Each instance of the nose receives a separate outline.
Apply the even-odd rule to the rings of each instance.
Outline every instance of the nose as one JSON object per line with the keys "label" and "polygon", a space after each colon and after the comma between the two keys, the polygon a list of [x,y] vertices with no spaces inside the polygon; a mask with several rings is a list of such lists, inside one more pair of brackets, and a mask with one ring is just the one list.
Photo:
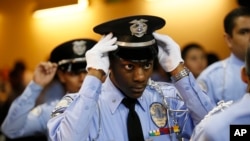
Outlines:
{"label": "nose", "polygon": [[140,68],[135,69],[134,74],[134,78],[133,76],[134,81],[141,82],[145,81],[146,76],[145,78],[145,72],[143,68],[139,67]]}

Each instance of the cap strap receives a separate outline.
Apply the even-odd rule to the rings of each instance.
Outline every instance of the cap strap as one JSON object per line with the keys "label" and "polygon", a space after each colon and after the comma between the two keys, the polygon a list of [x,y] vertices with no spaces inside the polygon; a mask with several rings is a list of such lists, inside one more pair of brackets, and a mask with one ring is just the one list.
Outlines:
{"label": "cap strap", "polygon": [[152,40],[144,42],[125,42],[117,41],[116,44],[120,46],[131,47],[142,47],[152,45],[155,43],[155,39],[152,39]]}

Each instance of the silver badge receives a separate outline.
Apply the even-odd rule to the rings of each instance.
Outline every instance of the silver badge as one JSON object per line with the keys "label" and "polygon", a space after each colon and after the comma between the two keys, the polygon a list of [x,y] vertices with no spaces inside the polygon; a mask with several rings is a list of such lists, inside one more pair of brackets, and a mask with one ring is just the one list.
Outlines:
{"label": "silver badge", "polygon": [[147,27],[148,27],[146,23],[144,23],[148,21],[144,19],[139,19],[141,20],[134,20],[130,22],[132,25],[130,27],[131,34],[136,36],[138,37],[142,37],[145,33],[146,35]]}
{"label": "silver badge", "polygon": [[63,113],[67,108],[73,101],[73,100],[69,95],[68,97],[67,95],[63,97],[61,101],[57,103],[57,104],[52,112],[51,117],[54,117]]}
{"label": "silver badge", "polygon": [[161,103],[155,102],[156,103],[152,103],[150,107],[150,114],[151,118],[155,125],[159,128],[165,127],[167,123],[167,111],[163,105]]}
{"label": "silver badge", "polygon": [[75,41],[71,44],[73,44],[73,52],[78,55],[83,55],[85,53],[86,49],[86,41],[80,40],[82,41]]}

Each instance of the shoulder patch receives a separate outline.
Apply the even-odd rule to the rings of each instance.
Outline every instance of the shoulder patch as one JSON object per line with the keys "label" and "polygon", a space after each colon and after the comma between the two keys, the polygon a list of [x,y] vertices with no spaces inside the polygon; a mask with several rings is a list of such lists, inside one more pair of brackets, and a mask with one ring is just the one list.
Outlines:
{"label": "shoulder patch", "polygon": [[40,106],[36,106],[38,107],[33,108],[31,112],[32,115],[36,116],[40,116],[40,115],[42,112],[42,110]]}
{"label": "shoulder patch", "polygon": [[73,98],[69,96],[65,95],[67,96],[65,96],[61,99],[62,100],[58,102],[56,106],[52,112],[51,117],[54,117],[59,115],[62,114],[73,101]]}
{"label": "shoulder patch", "polygon": [[201,89],[203,91],[207,93],[208,89],[206,82],[202,80],[197,80],[198,85]]}

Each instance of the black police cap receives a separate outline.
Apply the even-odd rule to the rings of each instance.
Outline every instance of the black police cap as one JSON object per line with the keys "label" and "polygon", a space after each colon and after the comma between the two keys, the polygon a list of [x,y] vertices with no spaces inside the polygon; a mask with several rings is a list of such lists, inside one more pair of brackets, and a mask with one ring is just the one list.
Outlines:
{"label": "black police cap", "polygon": [[106,22],[99,25],[95,26],[93,30],[97,33],[103,35],[107,34],[111,32],[113,33],[113,35],[117,37],[117,41],[116,43],[118,46],[118,50],[114,51],[114,55],[118,56],[124,59],[133,60],[148,60],[152,59],[157,56],[158,50],[157,44],[152,33],[156,30],[160,29],[161,28],[165,25],[165,20],[161,18],[156,16],[146,15],[137,15],[135,16],[131,16],[117,19]]}
{"label": "black police cap", "polygon": [[74,39],[63,43],[59,45],[53,49],[50,55],[50,61],[58,64],[58,68],[64,71],[70,72],[74,72],[85,71],[86,64],[86,60],[85,55],[86,51],[93,47],[97,42],[97,41],[90,39],[82,38],[78,38],[80,39]]}

